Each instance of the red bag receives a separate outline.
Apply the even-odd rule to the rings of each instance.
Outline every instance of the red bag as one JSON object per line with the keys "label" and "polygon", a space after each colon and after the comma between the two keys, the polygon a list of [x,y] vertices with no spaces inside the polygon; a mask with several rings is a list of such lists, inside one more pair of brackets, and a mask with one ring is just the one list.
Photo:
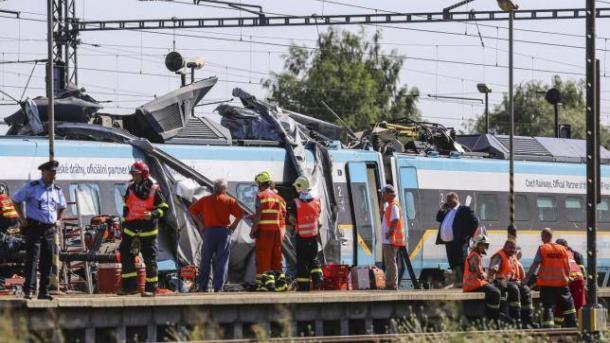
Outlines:
{"label": "red bag", "polygon": [[371,266],[373,267],[370,267],[370,276],[371,288],[373,289],[382,290],[386,288],[386,280],[384,271],[379,268],[375,266]]}

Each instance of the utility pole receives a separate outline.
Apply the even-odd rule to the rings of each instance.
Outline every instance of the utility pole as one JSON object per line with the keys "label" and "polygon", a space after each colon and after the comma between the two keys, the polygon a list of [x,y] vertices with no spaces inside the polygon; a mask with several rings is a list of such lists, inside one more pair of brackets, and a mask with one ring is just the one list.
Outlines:
{"label": "utility pole", "polygon": [[597,281],[596,210],[598,200],[599,182],[599,142],[598,131],[599,121],[597,105],[598,92],[595,43],[596,35],[596,15],[595,0],[586,0],[586,117],[586,145],[587,163],[586,167],[587,197],[587,268],[588,272],[587,289],[587,304],[582,310],[580,317],[581,323],[580,327],[586,340],[590,342],[601,341],[601,335],[606,327],[606,320],[607,310],[598,302]]}
{"label": "utility pole", "polygon": [[47,0],[47,54],[46,77],[46,94],[48,101],[47,111],[48,121],[49,152],[49,160],[54,160],[54,80],[54,62],[53,58],[54,52],[54,17],[53,19],[54,0]]}
{"label": "utility pole", "polygon": [[55,63],[55,76],[56,90],[65,88],[69,83],[74,84],[78,84],[77,63],[77,47],[79,43],[78,37],[78,29],[75,24],[77,22],[75,4],[76,0],[52,0],[53,36],[54,36],[53,51],[53,60]]}

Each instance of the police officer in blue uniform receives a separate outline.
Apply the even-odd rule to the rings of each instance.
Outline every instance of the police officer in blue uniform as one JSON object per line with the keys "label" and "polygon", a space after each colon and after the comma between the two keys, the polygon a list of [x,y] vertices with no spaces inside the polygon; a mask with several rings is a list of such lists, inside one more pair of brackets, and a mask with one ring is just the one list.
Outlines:
{"label": "police officer in blue uniform", "polygon": [[[56,228],[60,226],[62,216],[66,208],[66,201],[62,189],[54,183],[59,161],[52,160],[41,164],[38,168],[43,176],[39,180],[28,182],[13,194],[12,199],[20,216],[22,230],[26,243],[25,282],[23,290],[26,299],[30,299],[35,291],[37,268],[40,272],[38,299],[52,300],[49,290],[49,278],[52,267],[54,244],[54,236],[56,232]],[[26,215],[23,216],[22,202],[25,202]]]}

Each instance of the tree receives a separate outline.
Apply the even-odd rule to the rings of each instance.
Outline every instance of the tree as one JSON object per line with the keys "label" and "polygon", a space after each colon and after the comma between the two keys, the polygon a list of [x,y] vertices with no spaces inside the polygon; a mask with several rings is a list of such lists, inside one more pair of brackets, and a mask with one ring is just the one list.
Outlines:
{"label": "tree", "polygon": [[322,106],[321,101],[325,101],[332,108],[354,129],[363,129],[377,121],[405,117],[417,120],[420,116],[417,104],[419,93],[418,89],[399,85],[399,73],[403,65],[403,61],[394,50],[388,54],[383,53],[380,46],[381,32],[377,30],[369,40],[365,31],[361,30],[358,34],[331,28],[325,33],[320,34],[318,41],[318,50],[292,45],[288,50],[288,54],[284,56],[284,71],[280,73],[272,73],[271,78],[264,81],[264,86],[270,90],[270,99],[282,107],[335,123],[335,118]]}
{"label": "tree", "polygon": [[[530,136],[539,136],[554,137],[554,107],[545,100],[545,95],[549,88],[556,88],[562,93],[562,102],[559,106],[559,124],[571,124],[571,132],[573,138],[585,139],[585,122],[586,97],[585,81],[581,80],[576,81],[572,80],[563,81],[559,76],[554,76],[550,85],[544,84],[540,81],[531,81],[524,84],[520,84],[515,87],[514,100],[515,124],[515,135]],[[489,114],[490,130],[500,134],[509,134],[508,95],[504,94],[502,104],[494,108]],[[474,132],[485,132],[485,118],[484,114],[476,119],[473,126]],[[607,147],[610,140],[607,127],[600,127],[601,143]]]}

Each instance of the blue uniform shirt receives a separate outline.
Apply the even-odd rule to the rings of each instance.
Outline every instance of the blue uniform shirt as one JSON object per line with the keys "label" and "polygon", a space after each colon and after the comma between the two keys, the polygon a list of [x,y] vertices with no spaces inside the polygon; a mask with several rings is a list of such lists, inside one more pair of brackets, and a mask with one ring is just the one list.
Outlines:
{"label": "blue uniform shirt", "polygon": [[61,187],[54,184],[47,186],[41,180],[32,181],[25,184],[11,196],[14,203],[26,202],[25,211],[26,209],[26,217],[47,224],[52,224],[56,222],[58,218],[58,210],[66,208],[67,204]]}

